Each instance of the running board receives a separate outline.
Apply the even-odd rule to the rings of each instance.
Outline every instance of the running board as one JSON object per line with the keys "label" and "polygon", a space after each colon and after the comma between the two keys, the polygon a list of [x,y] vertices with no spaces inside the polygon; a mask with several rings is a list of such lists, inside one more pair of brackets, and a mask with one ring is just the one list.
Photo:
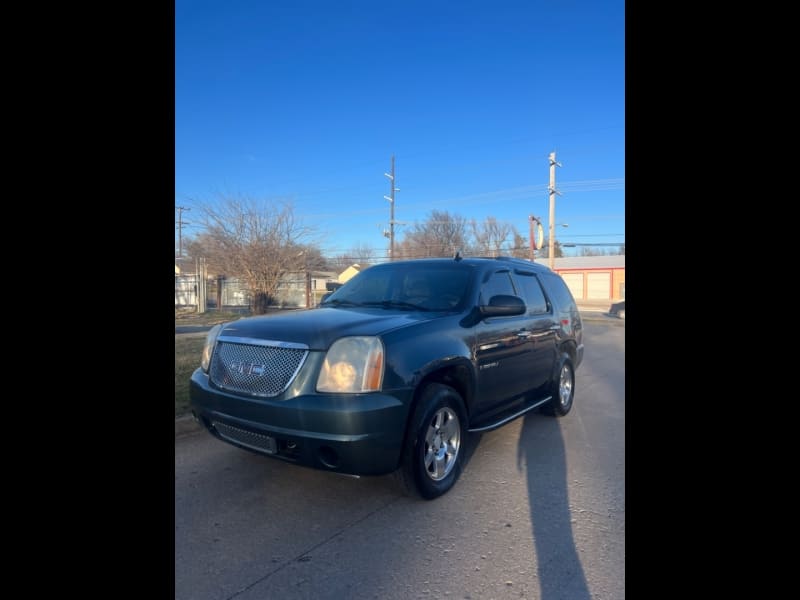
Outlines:
{"label": "running board", "polygon": [[476,433],[489,431],[500,427],[536,408],[544,404],[553,398],[551,395],[544,398],[512,415],[505,417],[498,421],[487,425],[468,429],[468,433]]}

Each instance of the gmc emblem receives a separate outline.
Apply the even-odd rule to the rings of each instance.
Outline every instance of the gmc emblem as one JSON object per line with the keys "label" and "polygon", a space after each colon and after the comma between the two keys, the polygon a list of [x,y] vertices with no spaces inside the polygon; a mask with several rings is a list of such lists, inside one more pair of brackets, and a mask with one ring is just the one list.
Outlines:
{"label": "gmc emblem", "polygon": [[229,366],[230,370],[235,373],[247,375],[252,375],[260,377],[264,376],[266,373],[266,365],[240,361],[232,361]]}

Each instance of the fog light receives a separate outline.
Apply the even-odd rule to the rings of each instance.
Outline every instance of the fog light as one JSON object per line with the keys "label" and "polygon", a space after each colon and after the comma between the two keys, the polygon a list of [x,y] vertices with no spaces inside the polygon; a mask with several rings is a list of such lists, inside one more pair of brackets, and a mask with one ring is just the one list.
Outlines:
{"label": "fog light", "polygon": [[318,457],[321,463],[327,467],[332,468],[337,468],[339,463],[339,458],[337,453],[331,448],[327,446],[322,446],[318,451]]}

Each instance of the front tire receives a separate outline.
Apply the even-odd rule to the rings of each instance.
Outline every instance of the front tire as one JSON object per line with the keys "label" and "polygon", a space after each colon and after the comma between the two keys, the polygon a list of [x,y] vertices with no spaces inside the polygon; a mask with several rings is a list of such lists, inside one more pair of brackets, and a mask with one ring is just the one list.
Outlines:
{"label": "front tire", "polygon": [[552,399],[542,407],[542,412],[549,415],[559,417],[564,416],[569,413],[572,407],[574,398],[574,382],[575,384],[574,369],[571,360],[567,354],[562,354],[560,359],[557,373],[558,374],[553,383],[551,390]]}
{"label": "front tire", "polygon": [[461,396],[452,388],[443,384],[431,383],[424,388],[418,401],[411,421],[403,452],[402,464],[398,472],[407,491],[412,494],[416,492],[425,499],[432,499],[442,495],[451,489],[461,474],[463,459],[463,445],[466,433],[466,417]]}

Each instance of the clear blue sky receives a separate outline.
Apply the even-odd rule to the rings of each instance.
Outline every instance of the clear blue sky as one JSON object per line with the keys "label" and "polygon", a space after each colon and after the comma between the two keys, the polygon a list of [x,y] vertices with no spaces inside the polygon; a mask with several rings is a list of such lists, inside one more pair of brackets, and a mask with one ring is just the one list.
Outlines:
{"label": "clear blue sky", "polygon": [[[491,216],[514,225],[527,237],[529,214],[539,216],[548,229],[548,154],[554,150],[563,167],[557,169],[556,222],[570,225],[557,230],[557,240],[568,243],[624,243],[625,207],[624,3],[620,0],[535,1],[312,1],[270,2],[235,0],[220,2],[176,0],[175,47],[175,205],[190,207],[228,195],[263,200],[279,198],[292,201],[296,216],[319,232],[325,254],[341,254],[358,244],[372,246],[383,257],[389,242],[382,234],[389,222],[389,184],[390,156],[396,155],[396,221],[424,221],[433,208],[479,220]],[[395,235],[400,240],[406,227],[398,226]],[[197,216],[195,210],[183,214],[188,221]]]}

